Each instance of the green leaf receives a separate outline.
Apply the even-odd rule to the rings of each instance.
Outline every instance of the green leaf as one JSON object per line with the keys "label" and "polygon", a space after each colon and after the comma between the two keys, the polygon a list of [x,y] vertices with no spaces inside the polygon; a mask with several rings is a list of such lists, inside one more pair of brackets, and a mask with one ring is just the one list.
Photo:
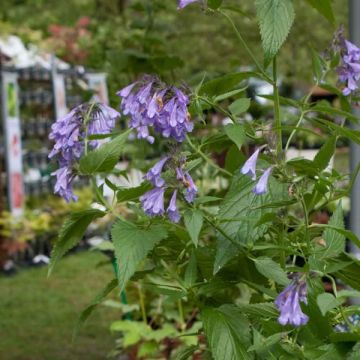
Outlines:
{"label": "green leaf", "polygon": [[160,225],[153,225],[146,229],[140,228],[134,224],[119,219],[114,225],[111,232],[112,239],[114,243],[115,253],[118,262],[119,272],[119,276],[118,278],[121,292],[123,290],[127,282],[135,272],[138,265],[154,247],[158,243],[167,237],[166,229]]}
{"label": "green leaf", "polygon": [[[321,258],[326,258],[335,256],[339,254],[345,250],[345,236],[337,231],[330,228],[326,228],[323,234],[323,237],[326,243],[326,248],[322,254],[321,253]],[[344,219],[342,206],[341,202],[339,202],[335,211],[329,220],[328,225],[338,227],[336,228],[344,229]]]}
{"label": "green leaf", "polygon": [[93,151],[91,151],[86,155],[80,159],[79,170],[82,174],[87,175],[104,172],[108,172],[112,170],[118,162],[130,132],[132,131],[130,129],[118,136],[112,140],[104,144],[99,148]]}
{"label": "green leaf", "polygon": [[184,347],[184,348],[177,352],[177,353],[174,360],[189,360],[190,356],[192,360],[192,356],[193,354],[198,348],[198,346],[192,345],[190,346]]}
{"label": "green leaf", "polygon": [[116,279],[112,279],[106,286],[106,287],[101,290],[91,302],[89,306],[84,310],[82,311],[78,320],[75,326],[75,328],[73,334],[73,339],[78,335],[79,331],[84,323],[98,305],[116,288],[118,284],[118,280]]}
{"label": "green leaf", "polygon": [[279,314],[278,310],[276,308],[273,303],[258,303],[256,304],[240,305],[239,308],[241,312],[249,316],[252,316],[256,318],[274,319],[278,318]]}
{"label": "green leaf", "polygon": [[249,347],[248,351],[263,352],[268,349],[272,346],[279,343],[286,335],[288,333],[284,332],[280,332],[282,333],[277,333],[265,338],[261,338],[259,342]]}
{"label": "green leaf", "polygon": [[253,356],[247,352],[247,349],[250,344],[250,334],[249,324],[247,320],[235,306],[228,305],[224,305],[219,308],[208,308],[202,311],[201,316],[203,322],[205,334],[209,344],[214,360],[244,360],[253,359]]}
{"label": "green leaf", "polygon": [[238,146],[239,150],[243,144],[244,143],[246,138],[246,134],[244,128],[244,126],[240,124],[229,124],[224,127],[226,135]]}
{"label": "green leaf", "polygon": [[184,222],[192,241],[197,248],[198,243],[198,239],[203,223],[203,216],[201,212],[201,211],[194,209],[196,210],[187,210],[184,215]]}
{"label": "green leaf", "polygon": [[259,23],[265,57],[265,62],[268,63],[275,56],[286,39],[292,26],[295,16],[294,9],[291,0],[256,0],[255,4],[256,6],[257,18]]}
{"label": "green leaf", "polygon": [[214,10],[218,9],[221,5],[223,0],[208,0],[207,3],[208,7]]}
{"label": "green leaf", "polygon": [[210,96],[218,96],[218,94],[223,94],[232,90],[237,87],[239,87],[240,83],[244,80],[258,75],[253,72],[243,72],[241,73],[232,73],[224,75],[208,81],[203,84],[199,92],[200,96],[206,94]]}
{"label": "green leaf", "polygon": [[322,314],[322,315],[326,315],[327,312],[341,305],[341,301],[335,298],[332,294],[328,293],[323,293],[317,296],[317,303],[319,307]]}
{"label": "green leaf", "polygon": [[216,96],[214,99],[215,102],[219,102],[234,96],[247,90],[247,86],[242,88],[233,90],[229,92],[227,92],[223,94]]}
{"label": "green leaf", "polygon": [[186,287],[190,287],[196,282],[197,276],[197,264],[195,252],[193,251],[191,255],[188,263],[186,267],[184,278],[184,283]]}
{"label": "green leaf", "polygon": [[247,111],[249,109],[250,105],[250,99],[248,98],[241,98],[234,101],[234,102],[229,105],[229,110],[233,116],[236,116]]}
{"label": "green leaf", "polygon": [[[218,217],[222,232],[239,244],[253,244],[262,236],[263,236],[269,227],[271,223],[266,223],[256,226],[265,213],[274,212],[273,208],[265,208],[267,204],[275,202],[279,204],[278,208],[281,208],[282,201],[288,200],[288,193],[286,185],[280,183],[271,176],[269,180],[268,193],[261,195],[254,194],[253,190],[255,183],[247,176],[240,174],[233,178],[233,182],[220,207]],[[238,248],[220,233],[218,236],[218,244],[216,258],[214,266],[214,273],[218,272],[229,260],[238,254]],[[225,222],[230,218],[232,221]]]}
{"label": "green leaf", "polygon": [[267,257],[260,257],[254,260],[256,264],[255,265],[258,271],[267,278],[273,280],[279,284],[285,286],[289,284],[290,282],[286,274],[279,264],[275,262],[271,259]]}
{"label": "green leaf", "polygon": [[305,0],[332,24],[334,25],[335,23],[335,19],[332,7],[331,0]]}
{"label": "green leaf", "polygon": [[136,200],[147,191],[151,189],[151,184],[147,182],[145,182],[140,185],[136,187],[120,189],[117,192],[117,198],[118,202],[124,202]]}
{"label": "green leaf", "polygon": [[336,149],[336,143],[337,137],[335,136],[331,136],[331,137],[327,139],[327,140],[316,155],[313,161],[320,171],[324,170],[328,166],[330,161],[333,156]]}
{"label": "green leaf", "polygon": [[50,265],[49,264],[48,276],[50,276],[56,264],[59,260],[67,252],[77,244],[82,238],[87,228],[91,222],[97,218],[103,217],[106,213],[102,211],[95,209],[91,209],[83,211],[77,212],[71,214],[66,218],[62,227],[60,231],[58,239],[52,251]]}

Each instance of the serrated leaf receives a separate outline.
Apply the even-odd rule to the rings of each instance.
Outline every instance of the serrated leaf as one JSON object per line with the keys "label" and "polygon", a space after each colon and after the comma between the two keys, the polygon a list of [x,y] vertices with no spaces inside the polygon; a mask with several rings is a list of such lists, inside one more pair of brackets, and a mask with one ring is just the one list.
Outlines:
{"label": "serrated leaf", "polygon": [[246,133],[244,129],[244,126],[240,124],[229,124],[224,127],[226,135],[238,146],[239,150],[245,141],[246,137]]}
{"label": "serrated leaf", "polygon": [[319,307],[322,314],[322,315],[326,315],[327,312],[335,308],[340,305],[341,305],[341,301],[335,298],[332,294],[328,293],[323,293],[317,296],[317,303]]}
{"label": "serrated leaf", "polygon": [[292,26],[295,16],[294,9],[291,0],[256,0],[255,4],[256,6],[257,18],[259,23],[263,46],[266,62],[268,62],[275,56],[286,39]]}
{"label": "serrated leaf", "polygon": [[337,137],[335,136],[331,136],[331,137],[327,139],[323,146],[320,149],[313,160],[315,165],[320,171],[324,170],[328,166],[330,161],[333,156],[336,149],[336,143]]}
{"label": "serrated leaf", "polygon": [[118,202],[123,202],[136,200],[142,195],[146,192],[152,188],[151,184],[147,182],[145,182],[140,185],[136,187],[128,188],[118,189],[117,194],[116,193]]}
{"label": "serrated leaf", "polygon": [[48,277],[51,274],[56,264],[64,255],[67,252],[76,245],[82,238],[87,228],[91,222],[97,218],[103,217],[106,213],[102,211],[95,209],[91,209],[83,211],[77,212],[71,214],[66,218],[62,227],[60,231],[59,236],[52,251],[50,263],[48,273]]}
{"label": "serrated leaf", "polygon": [[[324,239],[326,244],[326,249],[321,254],[320,258],[324,258],[333,257],[341,253],[345,250],[345,241],[346,239],[344,235],[330,228],[326,228],[323,234]],[[337,227],[338,228],[344,229],[344,218],[342,206],[340,201],[335,211],[329,220],[328,225]]]}
{"label": "serrated leaf", "polygon": [[335,23],[335,18],[332,7],[331,0],[305,0],[332,24],[334,25]]}
{"label": "serrated leaf", "polygon": [[250,105],[250,99],[246,98],[241,98],[234,101],[234,102],[229,105],[229,110],[233,116],[235,116],[240,115],[240,114],[245,112],[249,109]]}
{"label": "serrated leaf", "polygon": [[131,132],[131,128],[125,132],[119,135],[112,140],[104,144],[96,150],[91,151],[86,155],[81,158],[79,164],[79,171],[84,175],[89,175],[104,172],[108,172],[112,170],[118,162],[130,132]]}
{"label": "serrated leaf", "polygon": [[[273,212],[272,208],[261,207],[270,203],[278,202],[280,209],[282,201],[288,200],[288,195],[287,186],[278,182],[270,176],[268,190],[266,194],[258,196],[253,191],[255,184],[248,176],[239,174],[233,178],[233,182],[220,207],[219,211],[218,218],[221,223],[220,227],[223,232],[233,239],[233,241],[239,244],[243,244],[254,243],[266,232],[271,223],[265,223],[261,225],[257,226],[256,225],[264,215],[269,212]],[[223,235],[219,234],[216,258],[214,266],[214,273],[218,272],[229,260],[238,254],[238,248]],[[232,219],[235,221],[221,222],[227,219]]]}
{"label": "serrated leaf", "polygon": [[84,323],[94,310],[106,297],[109,294],[116,288],[118,284],[118,280],[117,279],[113,279],[100,291],[91,302],[89,306],[81,312],[80,316],[75,326],[75,328],[73,334],[73,338],[75,338],[78,334],[80,329]]}
{"label": "serrated leaf", "polygon": [[266,337],[259,339],[258,343],[255,344],[249,347],[248,351],[262,352],[266,350],[272,346],[279,343],[283,337],[288,333],[285,332],[280,332],[282,333],[277,333],[265,338]]}
{"label": "serrated leaf", "polygon": [[123,290],[127,282],[135,272],[139,263],[141,262],[154,247],[158,243],[167,237],[166,229],[160,225],[154,225],[146,229],[140,228],[134,224],[123,220],[118,220],[114,225],[112,229],[111,234],[114,245],[119,270],[119,274],[118,278],[121,292]]}
{"label": "serrated leaf", "polygon": [[184,281],[184,283],[186,287],[190,287],[196,282],[197,276],[197,264],[195,252],[193,251],[191,255],[188,263],[185,270]]}
{"label": "serrated leaf", "polygon": [[267,257],[260,257],[254,260],[257,269],[261,274],[270,279],[273,280],[279,284],[285,286],[289,284],[290,282],[286,274],[279,264],[275,262],[271,259]]}
{"label": "serrated leaf", "polygon": [[228,305],[224,305],[219,308],[208,308],[202,311],[201,316],[203,322],[205,334],[209,344],[214,360],[246,360],[253,359],[253,355],[247,352],[247,348],[250,344],[249,333],[249,324],[247,320],[239,311],[235,306]]}
{"label": "serrated leaf", "polygon": [[184,347],[184,348],[177,352],[174,360],[189,360],[190,356],[192,358],[193,353],[198,349],[198,346],[192,345],[190,346]]}
{"label": "serrated leaf", "polygon": [[197,248],[198,243],[198,239],[203,223],[203,216],[201,212],[201,211],[194,209],[196,210],[187,210],[184,215],[184,220],[185,226],[190,236],[192,241]]}

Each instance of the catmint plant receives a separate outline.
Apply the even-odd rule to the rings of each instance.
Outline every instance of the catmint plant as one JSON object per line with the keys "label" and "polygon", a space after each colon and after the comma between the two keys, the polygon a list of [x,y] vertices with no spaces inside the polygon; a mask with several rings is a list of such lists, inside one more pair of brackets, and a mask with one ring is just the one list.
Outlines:
{"label": "catmint plant", "polygon": [[[345,226],[344,209],[357,175],[330,168],[340,138],[360,144],[359,133],[348,128],[348,122],[359,122],[351,109],[356,98],[360,76],[360,50],[338,31],[329,49],[308,50],[313,59],[313,76],[308,79],[310,91],[299,100],[280,93],[281,68],[278,59],[296,16],[291,0],[256,0],[255,5],[264,59],[256,57],[246,42],[248,34],[241,32],[241,17],[234,21],[235,14],[241,14],[241,2],[228,5],[226,0],[190,1],[180,0],[177,5],[186,17],[187,6],[198,1],[207,16],[224,19],[239,41],[233,48],[241,47],[247,52],[252,71],[239,72],[239,65],[230,73],[213,78],[206,76],[193,88],[184,85],[186,79],[177,79],[171,74],[174,83],[166,82],[155,74],[143,74],[119,91],[121,123],[127,126],[126,130],[109,134],[113,129],[119,112],[100,104],[82,105],[54,124],[50,138],[56,142],[51,154],[59,163],[55,191],[67,200],[76,200],[72,192],[72,185],[77,175],[90,177],[98,207],[69,215],[54,247],[50,273],[60,257],[80,240],[90,222],[109,214],[114,218],[110,236],[117,266],[115,275],[80,317],[80,324],[116,286],[123,294],[129,289],[137,289],[131,302],[138,303],[140,310],[134,312],[132,320],[124,319],[113,326],[124,334],[130,327],[128,321],[134,321],[142,333],[132,350],[136,352],[143,341],[151,341],[149,332],[161,330],[169,338],[174,338],[171,354],[178,359],[194,358],[221,360],[248,359],[355,359],[359,357],[360,329],[358,325],[358,306],[350,306],[350,299],[360,297],[360,263],[348,250],[349,241],[359,247],[360,239]],[[266,81],[272,88],[272,94],[267,96],[270,105],[261,110],[266,115],[249,122],[245,115],[257,99],[248,97],[247,86],[250,78]],[[296,145],[301,134],[311,132],[322,143],[312,160],[301,155],[290,159],[289,149]],[[142,172],[142,182],[131,187],[119,187],[113,179],[120,173],[115,167],[124,155],[128,163],[127,172],[135,169]],[[333,103],[312,101],[314,85],[336,94],[340,101]],[[330,0],[318,5],[308,2],[331,23],[334,16]],[[171,322],[159,321],[159,312],[149,311],[155,301],[171,310]],[[137,161],[130,148],[145,148],[144,162]],[[214,111],[224,122],[212,122],[211,115]],[[211,43],[212,48],[222,56],[220,45]],[[105,185],[113,192],[113,196],[104,196]],[[108,140],[99,143],[100,133]],[[287,121],[290,112],[294,121]]]}

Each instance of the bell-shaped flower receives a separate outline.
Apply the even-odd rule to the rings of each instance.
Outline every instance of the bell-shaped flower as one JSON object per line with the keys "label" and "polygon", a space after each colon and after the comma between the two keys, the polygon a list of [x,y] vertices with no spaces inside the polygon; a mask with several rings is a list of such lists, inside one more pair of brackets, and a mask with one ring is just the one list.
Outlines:
{"label": "bell-shaped flower", "polygon": [[307,283],[295,280],[282,291],[275,300],[275,304],[278,309],[280,313],[278,320],[281,325],[285,325],[290,324],[297,327],[303,325],[307,323],[309,319],[307,315],[303,313],[300,304],[300,302],[307,304],[307,289],[306,284]]}
{"label": "bell-shaped flower", "polygon": [[151,182],[154,186],[159,187],[160,187],[164,186],[165,182],[163,178],[161,176],[162,171],[165,164],[168,160],[170,158],[166,157],[159,161],[149,170],[145,176],[146,179]]}
{"label": "bell-shaped flower", "polygon": [[249,158],[244,164],[240,171],[243,175],[247,175],[250,176],[251,179],[254,180],[256,179],[256,168],[257,160],[259,155],[260,149],[257,149]]}
{"label": "bell-shaped flower", "polygon": [[177,208],[176,202],[177,194],[177,190],[175,190],[172,196],[168,207],[166,211],[169,218],[172,222],[177,223],[179,222],[180,218],[180,214]]}
{"label": "bell-shaped flower", "polygon": [[261,195],[267,192],[268,188],[268,184],[270,173],[271,175],[272,167],[269,167],[268,169],[264,171],[258,182],[254,188],[253,191],[256,195]]}
{"label": "bell-shaped flower", "polygon": [[150,216],[154,216],[163,215],[164,213],[164,195],[165,189],[160,187],[157,187],[153,189],[145,193],[145,194],[140,197],[140,201],[142,205],[142,207],[146,214]]}

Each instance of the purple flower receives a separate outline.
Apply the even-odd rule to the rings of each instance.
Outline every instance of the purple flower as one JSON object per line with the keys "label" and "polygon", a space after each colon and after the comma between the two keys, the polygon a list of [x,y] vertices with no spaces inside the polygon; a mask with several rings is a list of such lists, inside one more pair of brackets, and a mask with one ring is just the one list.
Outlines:
{"label": "purple flower", "polygon": [[178,9],[182,9],[189,5],[189,4],[200,1],[198,0],[179,0],[178,7]]}
{"label": "purple flower", "polygon": [[55,176],[56,176],[56,183],[54,188],[54,192],[62,197],[68,202],[72,200],[75,201],[77,200],[77,196],[74,195],[72,190],[73,184],[72,184],[75,177],[75,175],[74,175],[69,167],[62,167],[51,174]]}
{"label": "purple flower", "polygon": [[[59,169],[53,173],[57,179],[55,186],[55,193],[60,194],[66,201],[77,200],[72,191],[72,183],[75,177],[74,166],[83,154],[85,150],[85,144],[84,139],[86,134],[91,135],[106,134],[111,132],[115,126],[115,120],[120,114],[115,110],[105,104],[98,103],[94,104],[83,104],[76,107],[63,117],[59,119],[52,125],[49,139],[55,142],[52,150],[49,155],[49,158],[56,158],[59,164]],[[93,140],[88,143],[91,148],[96,148],[99,144],[97,140]]]}
{"label": "purple flower", "polygon": [[178,167],[176,169],[176,179],[180,181],[184,182],[185,176],[184,178],[184,174],[182,168]]}
{"label": "purple flower", "polygon": [[165,188],[160,187],[160,188],[157,187],[147,192],[139,198],[142,204],[143,209],[148,216],[154,216],[163,215],[164,213],[164,196]]}
{"label": "purple flower", "polygon": [[154,165],[147,173],[145,176],[146,179],[151,182],[154,186],[159,187],[160,187],[164,186],[165,182],[163,178],[161,177],[161,173],[165,164],[168,160],[170,158],[166,157],[165,157]]}
{"label": "purple flower", "polygon": [[172,196],[168,207],[166,211],[170,220],[175,223],[178,223],[180,220],[180,213],[179,213],[176,205],[177,191],[178,190],[175,190]]}
{"label": "purple flower", "polygon": [[342,63],[338,69],[339,81],[345,84],[343,91],[343,95],[347,96],[356,92],[358,88],[358,82],[360,79],[360,48],[353,44],[347,40],[344,41],[345,45],[343,51],[342,59]]}
{"label": "purple flower", "polygon": [[121,108],[124,115],[128,115],[130,118],[129,126],[137,130],[137,137],[140,139],[146,139],[149,143],[154,143],[154,137],[150,135],[150,128],[152,128],[158,133],[167,138],[171,137],[180,142],[184,140],[187,133],[193,131],[193,124],[190,120],[190,117],[187,108],[189,101],[188,97],[179,89],[173,86],[167,86],[154,77],[146,75],[143,79],[128,86],[117,93],[118,96],[122,97]]}
{"label": "purple flower", "polygon": [[292,283],[285,288],[278,296],[275,301],[276,306],[280,312],[278,320],[281,325],[291,324],[297,327],[306,324],[309,320],[308,316],[303,313],[300,306],[300,301],[307,304],[307,290],[306,283],[295,279]]}
{"label": "purple flower", "polygon": [[272,167],[270,167],[266,170],[265,170],[263,174],[260,178],[253,191],[256,195],[261,195],[267,192],[268,187],[268,183],[269,177],[271,173],[272,169]]}
{"label": "purple flower", "polygon": [[185,193],[184,196],[186,200],[188,203],[192,203],[193,202],[195,197],[197,194],[198,190],[195,184],[194,183],[192,178],[188,172],[185,172],[184,183],[184,184],[186,187]]}
{"label": "purple flower", "polygon": [[251,179],[254,180],[256,179],[256,165],[260,149],[257,149],[249,158],[245,163],[241,169],[241,172],[242,174],[250,176]]}

